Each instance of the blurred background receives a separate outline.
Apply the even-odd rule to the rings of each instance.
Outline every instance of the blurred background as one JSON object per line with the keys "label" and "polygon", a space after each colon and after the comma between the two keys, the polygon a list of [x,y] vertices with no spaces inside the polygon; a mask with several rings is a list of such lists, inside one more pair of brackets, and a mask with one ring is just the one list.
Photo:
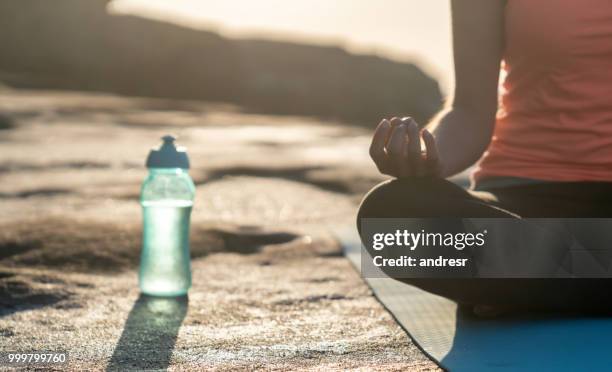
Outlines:
{"label": "blurred background", "polygon": [[[55,349],[68,350],[81,368],[103,368],[115,350],[112,362],[158,360],[141,368],[165,369],[172,360],[184,367],[237,367],[274,361],[296,367],[324,359],[331,369],[388,365],[400,370],[429,364],[375,300],[346,261],[330,230],[339,226],[354,226],[355,210],[364,193],[383,179],[370,161],[367,152],[372,131],[383,116],[412,115],[422,124],[439,110],[452,82],[448,1],[438,0],[307,0],[174,0],[0,0],[0,336],[12,350],[46,349],[45,340],[53,339]],[[160,335],[172,334],[171,350],[131,349],[131,335],[125,333],[127,316],[139,295],[136,276],[141,240],[140,185],[146,175],[144,164],[148,151],[167,133],[178,135],[178,143],[188,148],[196,190],[191,239],[194,281],[185,318]]]}
{"label": "blurred background", "polygon": [[290,2],[271,0],[255,3],[240,1],[153,1],[121,0],[110,2],[99,0],[57,0],[51,5],[45,0],[27,0],[16,3],[3,1],[1,10],[3,54],[0,79],[10,86],[22,88],[46,88],[111,92],[131,96],[147,96],[229,102],[263,113],[311,115],[370,125],[383,115],[410,113],[423,122],[438,109],[442,100],[440,92],[448,89],[450,57],[448,7],[444,1],[429,2],[386,0],[381,3],[341,1],[330,3],[322,0]]}
{"label": "blurred background", "polygon": [[134,14],[172,22],[200,29],[213,30],[228,37],[259,38],[286,41],[291,40],[309,44],[340,46],[355,53],[374,54],[405,62],[415,62],[440,82],[445,92],[451,84],[452,72],[452,52],[450,42],[450,22],[449,7],[446,1],[440,0],[425,3],[413,0],[388,0],[375,4],[365,1],[338,0],[332,3],[322,0],[285,2],[281,0],[267,0],[255,3],[241,1],[181,0],[170,3],[162,0],[147,1],[139,0],[120,0],[112,3],[110,10],[125,14]]}

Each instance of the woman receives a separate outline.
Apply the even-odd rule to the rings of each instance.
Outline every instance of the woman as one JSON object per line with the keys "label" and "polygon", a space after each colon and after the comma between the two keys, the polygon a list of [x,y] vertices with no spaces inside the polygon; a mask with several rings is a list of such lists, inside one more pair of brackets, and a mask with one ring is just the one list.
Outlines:
{"label": "woman", "polygon": [[[456,85],[452,104],[423,130],[410,118],[384,120],[379,124],[373,137],[370,154],[380,172],[397,178],[377,186],[364,198],[358,218],[374,217],[612,217],[612,4],[607,0],[507,0],[453,0],[452,11]],[[460,280],[438,279],[402,280],[475,307],[476,313],[507,307],[550,309],[609,309],[612,301],[610,281],[603,279],[468,279]],[[467,191],[443,179],[469,168],[478,161],[478,165],[472,176],[472,188]],[[503,77],[498,91],[500,69]],[[421,137],[426,149],[421,151]]]}

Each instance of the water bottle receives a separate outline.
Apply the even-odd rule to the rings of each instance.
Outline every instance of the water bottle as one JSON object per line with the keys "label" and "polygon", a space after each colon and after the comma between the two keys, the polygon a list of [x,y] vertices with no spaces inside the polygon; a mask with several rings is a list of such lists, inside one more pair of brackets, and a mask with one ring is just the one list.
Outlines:
{"label": "water bottle", "polygon": [[163,136],[163,143],[160,148],[151,150],[146,163],[149,173],[141,188],[141,202],[143,213],[143,240],[139,276],[139,284],[142,293],[154,296],[185,296],[191,286],[191,276],[189,242],[190,218],[195,192],[195,186],[188,173],[189,160],[185,149],[174,145],[175,138],[171,136]]}

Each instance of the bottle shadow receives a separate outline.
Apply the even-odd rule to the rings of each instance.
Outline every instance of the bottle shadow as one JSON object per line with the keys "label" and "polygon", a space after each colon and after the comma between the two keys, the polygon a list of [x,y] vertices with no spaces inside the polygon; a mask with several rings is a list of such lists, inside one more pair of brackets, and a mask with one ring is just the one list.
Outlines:
{"label": "bottle shadow", "polygon": [[165,298],[141,295],[131,309],[123,331],[107,367],[106,371],[129,370],[166,370],[169,366],[178,333],[187,312],[188,300],[187,296]]}

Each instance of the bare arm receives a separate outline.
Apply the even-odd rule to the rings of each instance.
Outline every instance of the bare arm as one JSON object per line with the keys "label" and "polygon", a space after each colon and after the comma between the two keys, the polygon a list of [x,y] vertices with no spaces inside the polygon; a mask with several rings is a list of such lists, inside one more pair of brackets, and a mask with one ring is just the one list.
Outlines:
{"label": "bare arm", "polygon": [[492,136],[497,108],[499,71],[504,44],[504,14],[505,0],[452,0],[453,38],[455,66],[455,88],[454,97],[449,108],[441,113],[429,126],[433,133],[437,143],[441,167],[441,177],[448,177],[464,170],[476,162],[487,148]]}
{"label": "bare arm", "polygon": [[[476,162],[487,148],[493,133],[497,108],[497,95],[499,72],[504,42],[504,11],[506,0],[452,0],[453,36],[456,79],[454,97],[450,106],[442,112],[420,134],[416,122],[410,118],[394,118],[390,120],[384,119],[379,125],[373,137],[370,149],[370,155],[381,173],[401,178],[420,176],[448,177],[464,170]],[[425,144],[426,152],[421,152],[421,136]]]}

